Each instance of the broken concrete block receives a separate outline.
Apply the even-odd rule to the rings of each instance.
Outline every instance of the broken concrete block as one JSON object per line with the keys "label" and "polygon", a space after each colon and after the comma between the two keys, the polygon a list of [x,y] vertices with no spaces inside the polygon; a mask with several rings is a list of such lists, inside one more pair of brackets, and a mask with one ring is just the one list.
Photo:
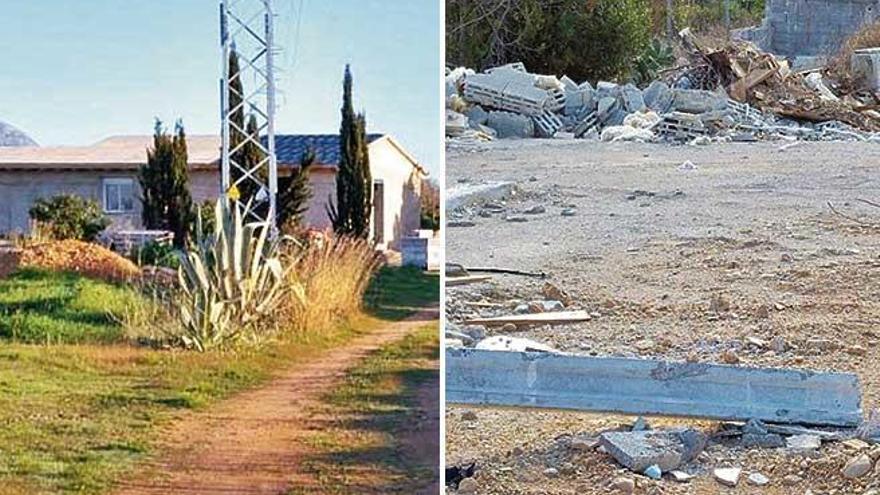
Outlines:
{"label": "broken concrete block", "polygon": [[821,446],[821,439],[815,435],[794,435],[786,439],[786,445],[788,449],[797,452],[805,452],[818,450]]}
{"label": "broken concrete block", "polygon": [[529,117],[516,113],[501,111],[494,111],[489,113],[486,125],[496,130],[497,134],[499,138],[525,138],[534,137],[535,133],[534,123]]}
{"label": "broken concrete block", "polygon": [[786,441],[781,435],[768,433],[762,434],[746,433],[742,435],[741,443],[744,447],[751,448],[780,448],[786,446]]}
{"label": "broken concrete block", "polygon": [[463,135],[468,128],[468,117],[453,110],[447,109],[446,112],[446,123],[445,130],[446,136],[456,137]]}
{"label": "broken concrete block", "polygon": [[485,111],[481,106],[477,105],[472,105],[467,111],[465,115],[467,116],[472,126],[477,125],[486,125],[488,121],[489,112]]}
{"label": "broken concrete block", "polygon": [[598,106],[597,115],[600,121],[605,121],[618,105],[618,101],[617,98],[608,96],[609,97],[601,97],[598,101]]}
{"label": "broken concrete block", "polygon": [[597,82],[596,89],[597,97],[600,99],[608,97],[612,97],[616,99],[620,92],[620,88],[618,84],[611,82],[603,81]]}
{"label": "broken concrete block", "polygon": [[750,485],[757,486],[765,486],[770,483],[770,479],[766,476],[757,472],[752,472],[748,477],[748,481]]}
{"label": "broken concrete block", "polygon": [[570,78],[566,75],[564,75],[559,79],[566,91],[576,91],[580,89],[577,83]]}
{"label": "broken concrete block", "polygon": [[670,476],[676,481],[680,483],[686,483],[696,477],[683,471],[678,470],[674,470],[669,472]]}
{"label": "broken concrete block", "polygon": [[632,84],[626,84],[621,91],[621,95],[623,102],[623,106],[627,113],[642,112],[647,108],[643,96],[642,91]]}
{"label": "broken concrete block", "polygon": [[548,110],[537,116],[532,117],[536,133],[538,137],[549,138],[554,136],[557,132],[563,128],[563,124],[560,118],[554,113]]}
{"label": "broken concrete block", "polygon": [[451,211],[463,206],[484,202],[501,200],[513,195],[515,190],[515,184],[512,182],[500,182],[496,181],[476,184],[472,183],[455,184],[447,189],[446,206],[447,211]]}
{"label": "broken concrete block", "polygon": [[650,466],[646,468],[643,474],[648,477],[655,480],[660,480],[662,477],[662,471],[659,466],[655,464]]}
{"label": "broken concrete block", "polygon": [[537,352],[556,352],[554,349],[544,344],[527,339],[499,335],[486,338],[480,341],[475,347],[477,349],[495,351]]}
{"label": "broken concrete block", "polygon": [[697,114],[718,110],[723,110],[726,108],[728,99],[726,95],[704,90],[692,90],[676,89],[674,92],[673,103],[672,107],[678,112]]}
{"label": "broken concrete block", "polygon": [[880,442],[880,409],[873,409],[868,417],[859,427],[856,434],[858,438],[869,441]]}
{"label": "broken concrete block", "polygon": [[880,89],[880,48],[869,48],[854,51],[851,57],[850,64],[851,73],[858,84],[864,89],[868,89],[874,91]]}
{"label": "broken concrete block", "polygon": [[692,429],[681,430],[613,432],[603,433],[600,437],[601,444],[612,457],[623,466],[636,472],[642,473],[650,466],[657,465],[662,472],[670,471],[694,459],[705,448],[706,436],[700,432]]}
{"label": "broken concrete block", "polygon": [[643,93],[644,104],[650,109],[660,114],[668,112],[672,106],[674,97],[673,91],[665,82],[659,81],[653,81]]}
{"label": "broken concrete block", "polygon": [[717,468],[713,471],[713,475],[716,480],[723,485],[730,487],[736,487],[738,483],[742,470],[741,468]]}

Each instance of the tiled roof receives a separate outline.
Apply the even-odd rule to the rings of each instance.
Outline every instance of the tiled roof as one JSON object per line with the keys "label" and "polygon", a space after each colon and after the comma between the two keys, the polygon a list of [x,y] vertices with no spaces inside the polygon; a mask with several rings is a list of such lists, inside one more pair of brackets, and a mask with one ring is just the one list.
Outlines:
{"label": "tiled roof", "polygon": [[[288,165],[298,165],[305,151],[309,148],[315,149],[316,157],[316,164],[334,167],[338,165],[340,158],[340,139],[338,134],[317,134],[313,135],[276,135],[276,155],[279,164]],[[367,140],[371,143],[383,137],[383,134],[367,134]]]}

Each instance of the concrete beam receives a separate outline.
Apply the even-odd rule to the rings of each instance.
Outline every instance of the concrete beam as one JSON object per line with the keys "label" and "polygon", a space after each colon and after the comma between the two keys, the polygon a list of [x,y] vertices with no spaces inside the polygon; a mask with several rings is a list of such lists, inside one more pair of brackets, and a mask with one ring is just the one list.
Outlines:
{"label": "concrete beam", "polygon": [[683,416],[743,421],[754,418],[768,422],[836,426],[857,426],[862,420],[860,404],[861,396],[858,378],[854,374],[817,372],[806,370],[737,367],[704,363],[686,363],[639,359],[583,357],[563,354],[486,351],[470,349],[446,349],[446,397],[448,402],[508,406],[555,408],[635,414]]}

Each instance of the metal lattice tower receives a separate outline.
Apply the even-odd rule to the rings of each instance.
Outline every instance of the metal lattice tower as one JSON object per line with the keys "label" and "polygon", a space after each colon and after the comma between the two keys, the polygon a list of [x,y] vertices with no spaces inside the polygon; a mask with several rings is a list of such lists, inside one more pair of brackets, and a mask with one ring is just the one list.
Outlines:
{"label": "metal lattice tower", "polygon": [[[274,26],[273,0],[220,0],[220,26],[222,55],[221,110],[222,132],[221,175],[222,194],[228,194],[232,190],[255,190],[254,198],[241,196],[238,200],[242,205],[251,204],[245,216],[248,220],[268,223],[276,234],[277,161],[275,151],[275,131]],[[263,158],[260,162],[250,167],[236,159],[236,154],[250,144],[262,152]],[[230,78],[230,56],[233,51],[239,56],[239,73]],[[258,131],[252,136],[247,130],[247,122],[252,116],[256,119]],[[234,122],[233,116],[240,111],[244,116],[244,126]],[[236,80],[242,82],[243,94],[239,94],[233,85]],[[240,98],[240,104],[231,107],[231,95]],[[234,133],[244,137],[240,143],[232,143]]]}

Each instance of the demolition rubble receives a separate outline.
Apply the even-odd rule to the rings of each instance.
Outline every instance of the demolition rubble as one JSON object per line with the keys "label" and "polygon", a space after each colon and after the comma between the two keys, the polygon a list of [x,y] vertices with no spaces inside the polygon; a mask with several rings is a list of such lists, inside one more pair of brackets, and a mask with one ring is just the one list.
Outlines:
{"label": "demolition rubble", "polygon": [[470,142],[509,138],[598,139],[605,142],[629,141],[703,144],[714,141],[748,141],[781,139],[819,141],[880,141],[880,103],[871,89],[878,84],[874,61],[878,50],[864,50],[852,55],[852,70],[866,90],[837,95],[821,71],[794,72],[787,61],[761,51],[748,41],[734,42],[719,50],[703,48],[687,29],[679,34],[688,55],[688,64],[663,72],[662,77],[641,89],[633,84],[576,82],[569,78],[529,73],[523,64],[515,63],[493,68],[480,73],[464,68],[448,69],[446,77],[446,133],[452,142]]}

